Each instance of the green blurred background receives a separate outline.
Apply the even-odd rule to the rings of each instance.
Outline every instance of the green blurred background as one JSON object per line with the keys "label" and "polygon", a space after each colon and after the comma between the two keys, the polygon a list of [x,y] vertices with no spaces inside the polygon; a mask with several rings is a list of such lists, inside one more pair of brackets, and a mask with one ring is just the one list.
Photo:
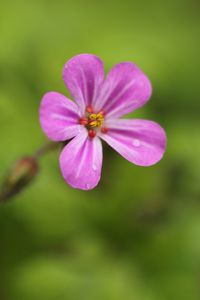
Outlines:
{"label": "green blurred background", "polygon": [[59,152],[52,153],[43,158],[41,162],[42,167],[39,176],[30,187],[8,204],[0,206],[0,300],[180,300],[200,300],[200,120],[199,116],[200,106],[200,59],[200,4],[199,0],[106,1],[72,0],[60,1],[34,0],[0,1],[0,136],[1,140],[0,155],[0,179],[2,179],[10,164],[23,154],[32,154],[45,140],[38,121],[38,109],[42,95],[48,91],[53,90],[68,94],[60,76],[64,63],[73,56],[79,53],[93,53],[101,57],[105,64],[106,72],[115,63],[130,60],[139,65],[151,79],[154,90],[150,103],[130,116],[155,120],[165,128],[168,136],[168,147],[165,157],[158,165],[148,168],[134,166],[110,149],[105,151],[103,174],[99,187],[89,192],[75,190],[66,185],[60,174],[58,163]]}

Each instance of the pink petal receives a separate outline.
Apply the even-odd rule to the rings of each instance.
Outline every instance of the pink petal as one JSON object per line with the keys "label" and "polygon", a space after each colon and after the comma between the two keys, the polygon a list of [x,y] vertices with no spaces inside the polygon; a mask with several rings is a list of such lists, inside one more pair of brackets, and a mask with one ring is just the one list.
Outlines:
{"label": "pink petal", "polygon": [[50,92],[45,94],[42,100],[40,108],[40,123],[43,130],[46,135],[50,139],[54,141],[64,141],[70,139],[78,134],[82,127],[78,122],[80,117],[78,113],[78,106],[73,102],[63,95],[59,93],[55,92]]}
{"label": "pink petal", "polygon": [[94,102],[96,98],[99,93],[100,88],[102,85],[104,78],[104,69],[102,61],[98,57],[94,55],[88,54],[81,54],[74,57],[67,62],[64,67],[63,74],[63,79],[67,87],[74,99],[80,107],[82,113],[84,113],[86,106],[90,106]]}
{"label": "pink petal", "polygon": [[149,166],[154,164],[158,162],[162,158],[166,148],[166,135],[164,130],[160,126],[160,125],[152,121],[138,119],[132,120],[118,119],[108,120],[105,125],[108,129],[108,133],[100,135],[105,141],[125,158],[129,161],[137,165],[144,166]]}
{"label": "pink petal", "polygon": [[113,118],[120,117],[144,105],[149,99],[151,95],[152,91],[151,83],[147,77],[135,64],[129,62],[125,62],[116,65],[111,69],[105,81],[99,97],[96,101],[95,105],[95,109],[98,111],[103,109],[106,113],[106,115]]}
{"label": "pink petal", "polygon": [[67,144],[61,153],[60,158],[60,166],[62,174],[66,182],[73,187],[84,190],[89,190],[94,188],[98,183],[100,179],[101,174],[102,162],[102,144],[98,136],[92,139],[88,137],[88,132],[84,127],[80,134]]}

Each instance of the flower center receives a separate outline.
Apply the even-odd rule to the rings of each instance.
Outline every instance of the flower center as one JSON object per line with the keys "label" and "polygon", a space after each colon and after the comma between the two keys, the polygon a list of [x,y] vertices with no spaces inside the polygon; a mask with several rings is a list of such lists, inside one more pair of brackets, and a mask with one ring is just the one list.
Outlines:
{"label": "flower center", "polygon": [[96,113],[89,114],[88,119],[88,126],[93,128],[96,127],[101,127],[104,121],[104,119],[103,112],[99,112],[99,113],[96,114]]}
{"label": "flower center", "polygon": [[107,128],[102,126],[104,122],[104,119],[105,113],[103,110],[97,113],[94,113],[92,107],[90,106],[89,105],[86,109],[84,117],[83,117],[79,120],[80,124],[85,126],[88,130],[88,133],[89,137],[94,138],[96,135],[98,129],[101,128],[101,132],[104,133],[105,133],[107,132]]}

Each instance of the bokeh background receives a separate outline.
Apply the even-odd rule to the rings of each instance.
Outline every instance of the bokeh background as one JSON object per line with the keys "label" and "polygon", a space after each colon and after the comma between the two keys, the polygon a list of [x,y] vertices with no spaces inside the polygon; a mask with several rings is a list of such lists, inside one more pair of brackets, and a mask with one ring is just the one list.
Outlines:
{"label": "bokeh background", "polygon": [[79,53],[93,53],[100,56],[105,64],[106,72],[113,64],[123,61],[132,61],[139,65],[151,79],[154,90],[150,103],[130,116],[155,120],[165,128],[168,136],[168,148],[164,158],[158,165],[148,168],[136,167],[111,150],[105,149],[102,181],[96,190],[88,192],[75,190],[66,185],[60,174],[58,163],[59,151],[49,154],[41,160],[41,171],[34,183],[14,200],[0,207],[0,300],[159,300],[200,300],[200,100],[200,59],[200,2],[196,0],[109,1],[69,0],[64,1],[40,0],[0,0],[0,179],[2,180],[9,166],[23,154],[31,154],[46,141],[38,123],[38,109],[42,95],[47,91],[54,90],[68,95],[61,77],[62,69],[66,60]]}

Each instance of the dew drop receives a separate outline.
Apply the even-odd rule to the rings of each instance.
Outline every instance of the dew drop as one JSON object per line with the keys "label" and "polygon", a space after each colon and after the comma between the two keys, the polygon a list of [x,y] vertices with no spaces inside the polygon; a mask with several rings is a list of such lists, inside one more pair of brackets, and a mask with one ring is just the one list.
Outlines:
{"label": "dew drop", "polygon": [[95,165],[94,163],[92,167],[95,172],[97,169],[96,163]]}
{"label": "dew drop", "polygon": [[135,147],[139,147],[141,145],[139,140],[135,139],[134,141],[133,139],[132,145]]}
{"label": "dew drop", "polygon": [[89,190],[90,186],[87,182],[86,187],[87,190],[88,188]]}

